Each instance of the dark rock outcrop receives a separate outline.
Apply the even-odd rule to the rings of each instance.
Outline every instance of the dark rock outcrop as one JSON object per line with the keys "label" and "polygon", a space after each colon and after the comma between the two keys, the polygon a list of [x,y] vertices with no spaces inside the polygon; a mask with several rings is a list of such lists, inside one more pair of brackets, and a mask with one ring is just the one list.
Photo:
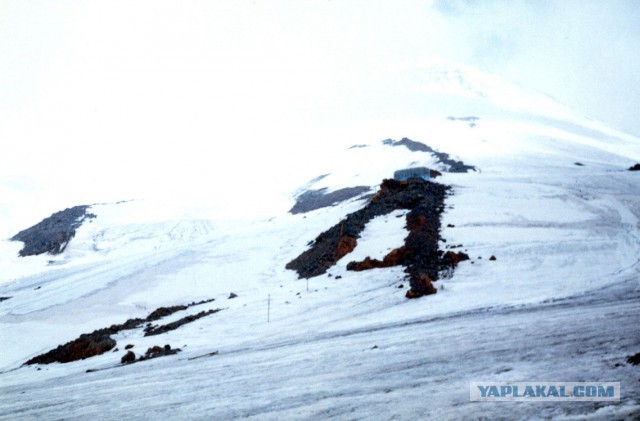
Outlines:
{"label": "dark rock outcrop", "polygon": [[462,252],[457,252],[447,251],[442,257],[441,262],[443,267],[448,267],[453,268],[457,266],[460,262],[465,261],[470,259],[466,253]]}
{"label": "dark rock outcrop", "polygon": [[171,331],[176,329],[185,324],[190,323],[194,321],[207,316],[221,311],[219,308],[206,311],[203,311],[194,315],[190,315],[168,324],[160,326],[147,326],[144,330],[145,333],[144,336],[152,336],[157,335]]}
{"label": "dark rock outcrop", "polygon": [[161,307],[155,310],[151,313],[145,318],[145,322],[152,322],[170,315],[179,311],[187,310],[188,306],[184,305],[179,305],[181,306]]}
{"label": "dark rock outcrop", "polygon": [[640,163],[636,163],[636,164],[628,168],[629,171],[640,171]]}
{"label": "dark rock outcrop", "polygon": [[431,279],[428,275],[422,275],[412,282],[411,288],[406,292],[405,297],[409,299],[413,299],[421,297],[427,295],[434,294],[438,291],[433,285]]}
{"label": "dark rock outcrop", "polygon": [[144,356],[140,357],[138,361],[142,361],[155,358],[176,354],[182,351],[180,348],[173,348],[168,344],[163,347],[158,346],[154,346],[150,348],[146,351]]}
{"label": "dark rock outcrop", "polygon": [[464,162],[455,160],[450,158],[449,154],[436,151],[427,145],[420,142],[417,142],[407,138],[404,138],[399,141],[395,141],[391,139],[384,140],[383,143],[392,146],[404,146],[413,152],[424,152],[429,153],[435,157],[440,162],[448,167],[448,172],[455,173],[465,173],[472,170],[475,171],[476,167],[464,164]]}
{"label": "dark rock outcrop", "polygon": [[307,190],[296,198],[296,203],[289,212],[292,214],[306,213],[315,210],[335,205],[339,203],[361,195],[371,190],[370,188],[365,186],[358,186],[354,187],[344,188],[328,193],[326,188],[315,190]]}
{"label": "dark rock outcrop", "polygon": [[135,352],[129,351],[121,358],[121,363],[124,364],[132,363],[135,362],[136,358]]}
{"label": "dark rock outcrop", "polygon": [[136,359],[136,355],[131,351],[128,352],[122,357],[121,362],[123,364],[130,364],[139,362],[155,358],[176,354],[182,350],[179,348],[173,348],[168,344],[162,347],[156,345],[148,348],[144,355]]}
{"label": "dark rock outcrop", "polygon": [[404,146],[408,149],[413,152],[425,152],[430,153],[434,150],[425,144],[406,138],[404,138],[399,141],[396,141],[392,139],[387,139],[383,141],[383,144],[391,146]]}
{"label": "dark rock outcrop", "polygon": [[297,271],[300,277],[307,278],[323,274],[341,258],[355,248],[357,240],[367,223],[374,217],[387,214],[397,209],[413,209],[423,202],[432,211],[439,214],[442,210],[445,193],[448,188],[440,184],[428,182],[421,179],[412,179],[406,182],[394,180],[384,180],[379,191],[364,208],[348,215],[345,219],[328,230],[320,234],[312,243],[311,248],[287,264],[285,268]]}
{"label": "dark rock outcrop", "polygon": [[110,332],[106,329],[101,329],[88,334],[84,334],[72,341],[58,347],[44,354],[42,354],[27,361],[25,365],[40,364],[49,364],[55,362],[66,363],[83,359],[102,354],[114,348],[117,342],[110,337]]}
{"label": "dark rock outcrop", "polygon": [[131,330],[140,327],[145,323],[150,324],[144,331],[157,329],[160,334],[175,329],[186,323],[219,311],[220,309],[204,311],[192,316],[188,316],[176,322],[158,328],[151,326],[151,322],[158,320],[193,306],[212,302],[213,299],[185,305],[158,308],[152,312],[144,319],[138,318],[130,319],[122,324],[114,324],[107,328],[98,329],[91,333],[82,335],[78,338],[43,354],[37,356],[27,361],[24,365],[41,364],[49,364],[55,362],[66,363],[91,357],[102,354],[116,347],[116,341],[110,337],[124,330]]}
{"label": "dark rock outcrop", "polygon": [[89,206],[83,205],[70,208],[57,212],[46,218],[39,223],[27,229],[20,232],[11,238],[11,241],[20,241],[24,242],[24,247],[19,253],[21,257],[47,253],[54,254],[59,254],[63,252],[71,239],[75,236],[76,231],[86,219],[96,218],[94,214],[88,213]]}
{"label": "dark rock outcrop", "polygon": [[344,220],[318,236],[311,244],[311,248],[287,264],[286,269],[297,270],[299,277],[308,278],[322,274],[347,253],[353,250],[364,227],[374,217],[387,214],[397,209],[410,209],[406,216],[408,235],[403,246],[390,252],[382,261],[368,258],[361,262],[350,262],[346,269],[357,271],[400,265],[406,266],[405,272],[409,274],[411,289],[408,295],[412,298],[436,292],[431,280],[438,280],[438,271],[453,266],[468,256],[451,252],[443,256],[438,247],[440,224],[440,215],[444,208],[444,199],[449,188],[443,185],[413,178],[407,181],[384,180],[379,191],[363,209],[348,215]]}

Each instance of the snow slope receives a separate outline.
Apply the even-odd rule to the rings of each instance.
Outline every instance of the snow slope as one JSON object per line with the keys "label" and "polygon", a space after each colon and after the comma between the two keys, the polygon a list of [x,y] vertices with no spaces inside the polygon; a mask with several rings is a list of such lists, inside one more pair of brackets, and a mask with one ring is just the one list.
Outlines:
{"label": "snow slope", "polygon": [[[480,169],[466,174],[444,173],[438,181],[454,187],[443,217],[442,246],[462,244],[472,260],[461,263],[453,274],[437,282],[438,294],[411,301],[404,297],[407,286],[401,267],[348,273],[346,263],[366,257],[379,258],[402,243],[406,231],[399,211],[370,221],[356,248],[325,275],[305,280],[284,269],[286,263],[306,249],[308,242],[364,203],[356,199],[298,216],[282,213],[267,219],[208,219],[200,213],[140,201],[92,206],[97,218],[81,227],[63,256],[15,259],[19,245],[3,243],[0,295],[12,297],[0,303],[0,417],[4,419],[145,419],[157,416],[185,419],[324,419],[452,419],[486,417],[581,419],[635,418],[640,414],[639,368],[626,364],[627,356],[640,352],[640,261],[640,174],[624,170],[640,158],[640,140],[571,114],[556,113],[537,102],[512,91],[496,107],[493,92],[506,92],[500,85],[476,82],[474,72],[457,71],[443,76],[445,88],[461,81],[479,95],[470,103],[457,98],[458,88],[444,92],[479,119],[475,127],[444,114],[402,122],[405,131],[395,133],[420,141]],[[213,298],[217,301],[185,311],[190,314],[217,306],[224,310],[160,336],[143,337],[141,328],[114,335],[119,351],[68,364],[21,367],[26,360],[86,333],[134,317],[144,317],[156,308]],[[436,164],[429,154],[381,144],[382,137],[354,139],[369,146],[332,152],[322,179],[301,186],[333,190],[358,185],[375,186],[399,167]],[[524,381],[621,381],[622,400],[612,403],[469,403],[469,381]],[[166,344],[183,349],[179,354],[120,367],[126,343],[140,356],[149,346]],[[162,323],[185,316],[177,313]]]}

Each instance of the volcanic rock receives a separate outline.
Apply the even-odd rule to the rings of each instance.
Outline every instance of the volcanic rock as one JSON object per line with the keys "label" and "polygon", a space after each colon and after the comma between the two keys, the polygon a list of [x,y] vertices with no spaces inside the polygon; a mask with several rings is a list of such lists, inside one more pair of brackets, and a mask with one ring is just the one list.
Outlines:
{"label": "volcanic rock", "polygon": [[136,358],[136,354],[131,351],[128,351],[121,359],[121,363],[124,364],[131,363],[135,362]]}
{"label": "volcanic rock", "polygon": [[33,226],[20,232],[11,238],[11,241],[20,241],[24,242],[24,246],[19,253],[21,257],[44,254],[42,253],[58,254],[62,253],[65,249],[70,241],[75,235],[76,229],[80,227],[85,219],[90,219],[95,218],[94,214],[88,213],[89,206],[83,205],[70,208],[55,213]]}

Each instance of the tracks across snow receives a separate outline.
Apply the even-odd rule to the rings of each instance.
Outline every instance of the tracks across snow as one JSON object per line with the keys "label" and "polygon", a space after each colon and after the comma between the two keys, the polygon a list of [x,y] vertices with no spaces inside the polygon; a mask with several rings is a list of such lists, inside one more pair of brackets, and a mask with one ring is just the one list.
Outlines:
{"label": "tracks across snow", "polygon": [[[224,312],[167,334],[167,340],[184,350],[180,354],[119,369],[98,371],[119,361],[119,355],[104,354],[91,362],[47,366],[40,371],[27,367],[0,375],[0,418],[133,418],[137,417],[282,419],[287,418],[348,418],[453,419],[477,417],[500,418],[507,412],[519,418],[637,418],[640,412],[638,369],[625,361],[640,350],[638,323],[639,297],[638,187],[626,178],[628,173],[607,174],[594,171],[574,177],[572,159],[566,172],[551,167],[537,175],[492,172],[490,166],[481,174],[444,175],[456,191],[443,214],[442,235],[449,244],[464,244],[475,263],[460,264],[453,277],[441,280],[447,287],[428,300],[406,300],[397,285],[403,273],[396,267],[356,273],[346,271],[344,262],[338,262],[327,276],[311,278],[309,289],[283,266],[303,249],[310,234],[330,227],[356,208],[348,203],[310,213],[306,218],[290,215],[250,226],[232,234],[227,231],[189,249],[168,253],[158,261],[128,261],[125,268],[103,269],[98,282],[110,286],[98,294],[73,298],[73,307],[37,307],[42,303],[26,299],[41,278],[32,278],[0,305],[21,310],[2,317],[2,328],[13,325],[33,333],[49,310],[61,324],[70,313],[93,314],[93,297],[114,295],[114,302],[131,310],[130,304],[165,300],[176,292],[194,294],[203,292],[226,299],[230,290],[239,293]],[[621,381],[621,403],[512,404],[469,403],[469,381]],[[140,281],[140,291],[125,291],[131,279]],[[60,289],[55,298],[64,301],[62,277],[54,280]],[[271,322],[266,323],[267,294],[271,294]],[[68,333],[79,327],[66,320]],[[498,259],[493,263],[486,258],[494,253]],[[154,344],[142,342],[136,350]],[[92,271],[86,266],[87,283]]]}
{"label": "tracks across snow", "polygon": [[[401,323],[379,324],[362,328],[323,332],[272,342],[264,338],[256,338],[242,346],[222,349],[215,358],[158,360],[122,370],[91,373],[81,377],[69,376],[33,383],[26,392],[20,385],[0,387],[0,414],[5,416],[38,417],[62,414],[76,418],[132,416],[143,401],[147,417],[161,414],[194,418],[211,417],[310,418],[358,414],[358,419],[388,413],[389,404],[393,406],[395,414],[404,418],[428,417],[463,418],[476,414],[479,407],[468,402],[469,380],[495,380],[532,377],[559,380],[601,380],[602,371],[613,373],[622,384],[622,401],[614,411],[601,405],[600,414],[637,414],[639,408],[632,398],[640,393],[636,368],[624,363],[625,356],[640,348],[637,330],[638,293],[632,280],[594,294],[571,297],[559,301],[532,305],[479,309],[435,317],[419,318]],[[579,416],[599,410],[593,403],[569,404],[539,403],[518,408],[521,417]],[[484,416],[499,416],[505,408],[496,404],[481,404]],[[106,408],[101,404],[105,400],[119,403]],[[81,404],[67,396],[83,396]],[[88,396],[82,390],[100,391]],[[246,399],[247,388],[251,388],[251,399]],[[564,364],[569,355],[573,364]],[[23,391],[22,399],[14,398]]]}

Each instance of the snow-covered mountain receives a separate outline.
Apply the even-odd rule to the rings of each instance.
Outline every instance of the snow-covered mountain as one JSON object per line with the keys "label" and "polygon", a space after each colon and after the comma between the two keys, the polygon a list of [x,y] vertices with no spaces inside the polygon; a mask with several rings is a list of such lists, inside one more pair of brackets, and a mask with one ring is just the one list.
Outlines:
{"label": "snow-covered mountain", "polygon": [[[183,419],[325,419],[460,419],[476,417],[631,419],[640,415],[639,368],[626,360],[640,351],[640,260],[640,173],[627,170],[640,160],[640,140],[575,114],[551,99],[465,67],[420,69],[408,99],[423,116],[396,121],[378,136],[349,134],[344,148],[330,149],[310,165],[317,174],[292,173],[284,207],[269,218],[212,218],[206,207],[153,198],[89,206],[94,218],[86,218],[61,254],[18,257],[22,242],[0,242],[0,418],[13,419],[51,418],[98,419],[169,417]],[[431,181],[451,186],[440,221],[440,251],[461,250],[471,257],[433,283],[438,293],[408,301],[408,278],[401,265],[358,272],[347,270],[348,262],[383,258],[407,238],[406,209],[397,209],[369,220],[353,249],[322,275],[303,279],[285,265],[312,246],[319,235],[373,200],[383,179],[391,178],[396,169],[425,166],[442,174]],[[470,381],[620,381],[621,402],[517,404],[469,402]],[[29,360],[101,328],[116,344],[100,354],[74,362],[24,365]],[[341,191],[313,211],[286,212],[310,191],[315,199]],[[148,357],[133,364],[120,363],[129,352]],[[179,327],[158,335],[144,334],[175,322]],[[452,162],[473,166],[475,170],[454,173]]]}

